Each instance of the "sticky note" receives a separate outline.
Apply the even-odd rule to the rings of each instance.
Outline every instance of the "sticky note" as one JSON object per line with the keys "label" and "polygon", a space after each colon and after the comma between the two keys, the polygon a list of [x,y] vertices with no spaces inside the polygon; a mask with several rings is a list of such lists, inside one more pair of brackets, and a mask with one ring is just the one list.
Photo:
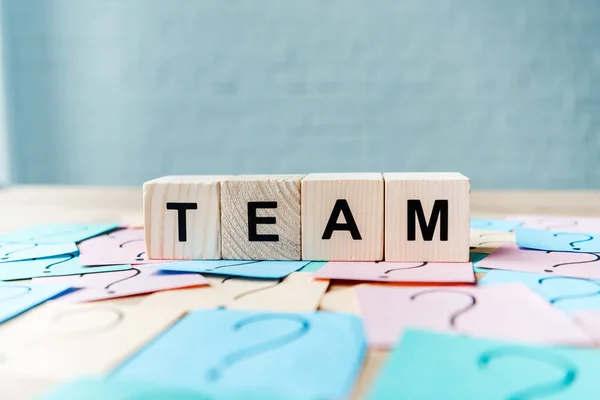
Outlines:
{"label": "sticky note", "polygon": [[48,244],[26,243],[0,243],[0,263],[6,263],[16,261],[55,256],[78,252],[77,245],[73,242],[66,242],[64,243]]}
{"label": "sticky note", "polygon": [[314,274],[315,278],[321,279],[344,280],[389,282],[422,282],[449,283],[475,283],[475,278],[472,263],[439,263],[417,262],[330,262]]}
{"label": "sticky note", "polygon": [[580,217],[572,216],[572,217],[540,215],[510,215],[504,218],[507,220],[521,222],[524,228],[543,229],[555,231],[574,232],[600,232],[600,218]]}
{"label": "sticky note", "polygon": [[0,234],[0,242],[28,243],[48,244],[70,242],[79,242],[118,228],[117,224],[109,223],[111,224],[45,224],[37,225],[4,234]]}
{"label": "sticky note", "polygon": [[577,324],[588,334],[595,339],[596,345],[600,344],[600,310],[576,310],[570,312],[570,315]]}
{"label": "sticky note", "polygon": [[310,262],[305,266],[301,269],[300,268],[299,272],[316,272],[320,270],[326,263],[327,265],[327,261],[313,261],[311,262]]}
{"label": "sticky note", "polygon": [[351,315],[320,312],[312,313],[273,313],[258,311],[200,310],[188,314],[174,326],[117,369],[111,376],[118,379],[127,379],[159,383],[175,387],[206,390],[231,389],[270,390],[277,393],[322,398],[344,398],[348,395],[361,368],[365,350],[365,341],[360,319]]}
{"label": "sticky note", "polygon": [[0,280],[4,281],[28,279],[40,277],[76,275],[116,271],[121,271],[131,269],[131,264],[89,267],[84,267],[79,264],[77,253],[72,253],[59,256],[30,260],[26,260],[0,264]]}
{"label": "sticky note", "polygon": [[464,336],[412,330],[408,330],[392,352],[367,398],[371,400],[398,399],[398,394],[407,399],[458,399],[462,400],[549,399],[580,400],[589,399],[600,390],[600,382],[597,378],[597,372],[600,368],[600,352],[594,349],[585,349],[522,345],[498,341],[468,338]]}
{"label": "sticky note", "polygon": [[144,383],[111,379],[89,378],[83,378],[60,386],[52,390],[45,395],[38,398],[38,400],[148,400],[213,400],[217,399],[228,400],[292,400],[309,399],[305,397],[298,397],[291,394],[283,396],[265,391],[231,390],[222,390],[214,392],[200,391],[172,388],[149,383]]}
{"label": "sticky note", "polygon": [[596,309],[600,310],[600,280],[592,280],[581,278],[576,278],[508,271],[492,270],[477,284],[523,283],[533,291],[542,296],[554,306],[562,310],[566,311],[588,309]]}
{"label": "sticky note", "polygon": [[63,293],[69,290],[70,286],[60,285],[38,285],[29,282],[25,283],[0,283],[0,324],[38,305]]}
{"label": "sticky note", "polygon": [[484,253],[489,254],[499,247],[507,243],[515,243],[515,235],[511,232],[498,232],[488,231],[470,230],[470,249],[472,253]]}
{"label": "sticky note", "polygon": [[471,252],[470,255],[470,259],[473,265],[473,271],[476,272],[487,272],[490,270],[480,267],[478,264],[479,262],[488,256],[488,254],[484,253],[477,253]]}
{"label": "sticky note", "polygon": [[203,273],[258,278],[282,278],[300,269],[309,263],[309,261],[255,261],[233,260],[200,260],[196,261],[169,262],[153,266],[161,270],[195,272]]}
{"label": "sticky note", "polygon": [[471,218],[470,223],[471,229],[483,230],[490,231],[507,232],[511,232],[522,223],[518,221],[501,220],[491,219],[487,219]]}
{"label": "sticky note", "polygon": [[118,230],[86,240],[79,244],[80,256],[79,260],[81,265],[90,266],[106,265],[127,264],[133,264],[137,265],[164,262],[164,260],[147,260],[146,253],[144,231],[143,229],[126,228]]}
{"label": "sticky note", "polygon": [[600,252],[600,233],[566,232],[559,232],[539,229],[523,228],[517,228],[515,231],[517,245],[523,248],[531,249],[555,251],[570,252]]}
{"label": "sticky note", "polygon": [[88,302],[135,295],[173,289],[207,285],[207,281],[202,275],[194,273],[169,273],[146,268],[140,266],[129,270],[89,274],[77,276],[65,276],[33,279],[35,283],[58,283],[80,289],[62,297],[60,301]]}
{"label": "sticky note", "polygon": [[502,246],[477,264],[481,268],[496,269],[545,274],[582,278],[595,279],[600,280],[600,256],[593,253],[558,252],[522,249],[515,245],[511,244]]}
{"label": "sticky note", "polygon": [[592,339],[577,326],[562,312],[554,308],[544,299],[530,290],[524,284],[505,284],[474,287],[452,287],[448,286],[428,287],[386,287],[358,286],[356,291],[369,342],[373,347],[388,348],[394,345],[403,330],[408,327],[426,328],[444,332],[453,332],[471,336],[534,343],[570,344],[585,345],[592,343]]}

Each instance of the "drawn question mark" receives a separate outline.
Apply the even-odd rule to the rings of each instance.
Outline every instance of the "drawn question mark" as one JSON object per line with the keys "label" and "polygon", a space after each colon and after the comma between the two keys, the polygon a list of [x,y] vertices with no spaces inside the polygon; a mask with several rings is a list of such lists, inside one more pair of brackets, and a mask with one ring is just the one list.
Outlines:
{"label": "drawn question mark", "polygon": [[389,273],[395,271],[401,270],[405,270],[421,268],[427,265],[428,263],[426,262],[424,262],[420,264],[415,266],[404,267],[391,269],[384,272],[384,274],[379,276],[379,278],[386,279],[390,278],[389,277]]}
{"label": "drawn question mark", "polygon": [[[600,257],[598,254],[594,253],[585,252],[581,252],[578,254],[587,254],[595,257],[595,259],[593,260],[582,261],[563,263],[556,264],[551,267],[555,269],[561,266],[570,265],[582,264],[593,263],[599,261],[600,261]],[[545,269],[544,271],[549,273],[553,273],[555,271],[551,269]],[[555,252],[556,251],[546,251],[547,254]]]}
{"label": "drawn question mark", "polygon": [[106,290],[107,294],[114,294],[116,293],[113,288],[112,291],[110,288],[117,284],[122,282],[133,278],[141,274],[140,270],[136,268],[132,268],[131,270],[135,271],[134,274],[125,278],[120,279],[111,283],[104,288]]}
{"label": "drawn question mark", "polygon": [[[124,248],[125,245],[130,243],[144,241],[144,239],[133,239],[119,244],[119,248]],[[141,256],[147,252],[143,251],[136,255],[135,261],[144,261],[144,258]]]}
{"label": "drawn question mark", "polygon": [[476,298],[472,295],[468,293],[464,292],[447,289],[429,289],[413,294],[409,299],[413,301],[420,297],[437,293],[449,293],[463,296],[467,297],[471,300],[468,305],[456,311],[450,316],[449,322],[450,328],[454,329],[456,325],[456,321],[458,317],[464,314],[476,306],[477,302]]}
{"label": "drawn question mark", "polygon": [[74,259],[75,255],[73,254],[69,254],[65,256],[69,257],[68,258],[64,260],[56,262],[50,264],[45,267],[43,272],[46,273],[51,273],[54,272],[50,270],[51,267],[59,264],[67,262],[73,259]]}
{"label": "drawn question mark", "polygon": [[553,235],[554,237],[558,237],[558,235],[571,235],[569,236],[577,235],[581,235],[586,236],[586,239],[578,240],[569,243],[569,244],[573,250],[581,250],[581,248],[579,247],[575,247],[576,242],[577,243],[582,243],[590,241],[594,239],[594,237],[590,235],[583,233],[576,233],[562,232],[558,232]]}
{"label": "drawn question mark", "polygon": [[204,271],[209,272],[210,272],[214,271],[218,269],[229,267],[233,267],[245,265],[258,263],[262,261],[248,261],[250,262],[246,262],[233,264],[224,265],[213,268],[207,269]]}
{"label": "drawn question mark", "polygon": [[[57,325],[61,323],[61,321],[68,321],[68,317],[71,317],[75,315],[87,314],[89,315],[94,314],[105,313],[111,316],[107,323],[87,329],[73,331],[73,330],[61,333],[61,337],[70,338],[80,336],[87,336],[91,334],[94,335],[107,332],[115,328],[124,320],[125,317],[124,312],[116,308],[110,307],[94,308],[90,309],[86,308],[78,308],[66,310],[58,313],[53,317],[51,322],[53,325]],[[66,325],[70,328],[73,327],[73,322]],[[95,321],[99,320],[97,317]]]}
{"label": "drawn question mark", "polygon": [[477,362],[480,369],[486,367],[495,359],[506,357],[516,357],[528,359],[536,361],[555,367],[564,373],[561,378],[529,387],[510,395],[506,400],[524,400],[549,396],[562,392],[567,389],[574,383],[577,375],[577,367],[570,360],[559,355],[546,352],[538,351],[515,347],[500,347],[481,353]]}
{"label": "drawn question mark", "polygon": [[7,260],[11,258],[10,255],[19,252],[29,250],[38,246],[38,243],[35,243],[30,246],[26,246],[25,248],[22,248],[8,252],[1,258],[0,259],[1,260]]}
{"label": "drawn question mark", "polygon": [[[266,290],[273,288],[280,284],[283,280],[283,278],[281,278],[276,280],[273,284],[266,286],[249,290],[238,294],[233,297],[233,300],[236,301],[242,298],[251,294],[253,294]],[[236,279],[236,277],[232,276],[230,276],[225,278],[221,281],[221,285],[222,284],[232,279]]]}
{"label": "drawn question mark", "polygon": [[[23,285],[9,285],[5,286],[0,286],[0,301],[4,301],[9,300],[20,297],[26,295],[32,291],[31,287]],[[13,289],[19,289],[14,293],[10,293]],[[4,293],[4,295],[1,294]]]}
{"label": "drawn question mark", "polygon": [[300,339],[310,331],[310,322],[305,318],[298,315],[272,313],[274,314],[260,314],[249,316],[238,321],[232,326],[232,330],[236,332],[240,331],[246,326],[272,320],[284,320],[291,321],[299,325],[297,328],[289,332],[261,343],[236,350],[224,356],[216,366],[209,369],[206,376],[208,381],[215,381],[221,379],[225,371],[233,365],[242,361],[285,346]]}
{"label": "drawn question mark", "polygon": [[589,279],[583,278],[561,277],[546,277],[538,280],[538,284],[541,285],[546,281],[551,280],[573,280],[577,281],[586,282],[596,286],[595,292],[570,295],[561,296],[548,300],[553,304],[557,302],[572,299],[585,298],[600,295],[600,283]]}
{"label": "drawn question mark", "polygon": [[504,233],[502,232],[496,232],[492,233],[487,233],[479,234],[478,237],[478,243],[474,246],[470,246],[470,250],[474,250],[478,248],[478,247],[486,244],[497,243],[503,244],[509,242],[508,240],[500,240],[482,241],[485,237],[490,236],[499,236],[497,235]]}

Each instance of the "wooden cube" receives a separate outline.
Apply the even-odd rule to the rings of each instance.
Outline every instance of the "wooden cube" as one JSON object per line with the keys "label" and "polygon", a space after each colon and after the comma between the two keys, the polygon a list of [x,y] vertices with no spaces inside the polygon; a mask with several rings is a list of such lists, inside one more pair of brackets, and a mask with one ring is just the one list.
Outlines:
{"label": "wooden cube", "polygon": [[144,192],[143,199],[144,207],[145,237],[147,253],[150,259],[221,259],[220,187],[220,183],[230,176],[201,176],[168,176],[149,181],[144,184]]}
{"label": "wooden cube", "polygon": [[436,262],[469,262],[470,222],[470,179],[458,173],[385,173],[385,261]]}
{"label": "wooden cube", "polygon": [[300,196],[302,175],[243,175],[230,178],[222,183],[221,208],[223,259],[272,260],[301,260],[301,253]]}
{"label": "wooden cube", "polygon": [[302,182],[302,259],[307,260],[346,261],[378,261],[383,259],[384,209],[384,189],[382,173],[321,173],[307,175]]}

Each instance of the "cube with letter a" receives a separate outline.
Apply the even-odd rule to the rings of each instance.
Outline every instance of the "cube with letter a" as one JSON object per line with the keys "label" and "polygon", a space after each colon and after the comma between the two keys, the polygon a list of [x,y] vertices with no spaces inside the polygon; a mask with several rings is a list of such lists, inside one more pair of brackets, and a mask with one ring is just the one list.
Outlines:
{"label": "cube with letter a", "polygon": [[151,259],[198,259],[221,259],[220,185],[228,176],[196,175],[198,176],[168,176],[145,182],[143,199],[147,255]]}
{"label": "cube with letter a", "polygon": [[469,262],[470,227],[470,179],[459,173],[385,173],[385,261],[430,262]]}
{"label": "cube with letter a", "polygon": [[384,198],[383,177],[381,173],[321,173],[307,175],[302,181],[302,260],[349,261],[380,261],[383,256],[383,245],[384,221],[383,214]]}

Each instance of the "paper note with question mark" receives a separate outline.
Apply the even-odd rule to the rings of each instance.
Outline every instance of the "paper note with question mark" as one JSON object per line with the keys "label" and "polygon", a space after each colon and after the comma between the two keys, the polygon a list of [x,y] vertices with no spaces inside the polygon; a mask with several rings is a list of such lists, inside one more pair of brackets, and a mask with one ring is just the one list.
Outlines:
{"label": "paper note with question mark", "polygon": [[431,329],[444,332],[454,332],[471,336],[536,343],[589,345],[592,341],[581,329],[572,323],[564,313],[554,308],[544,299],[530,290],[524,284],[504,284],[475,287],[454,287],[450,286],[428,287],[386,287],[358,286],[356,290],[370,345],[380,348],[392,348],[404,328],[411,327]]}
{"label": "paper note with question mark", "polygon": [[311,261],[262,261],[240,260],[198,260],[196,261],[178,261],[155,265],[152,267],[164,270],[205,273],[210,274],[236,276],[254,278],[276,279],[283,278],[307,265]]}
{"label": "paper note with question mark", "polygon": [[73,275],[90,274],[103,272],[120,271],[131,269],[131,264],[118,265],[89,267],[80,266],[78,258],[78,253],[72,253],[59,256],[29,260],[17,261],[0,265],[0,280],[5,281],[27,279],[42,277],[65,276]]}
{"label": "paper note with question mark", "polygon": [[502,220],[491,219],[471,218],[470,223],[470,228],[477,230],[493,231],[502,232],[511,232],[522,223],[518,221]]}
{"label": "paper note with question mark", "polygon": [[504,218],[508,221],[517,221],[522,223],[522,227],[527,228],[551,230],[552,231],[579,232],[600,232],[600,218],[580,217],[545,216],[545,215],[510,215]]}
{"label": "paper note with question mark", "polygon": [[0,283],[0,323],[3,323],[12,318],[46,301],[61,295],[70,290],[70,286],[58,284],[54,285],[39,285],[28,282],[24,283]]}
{"label": "paper note with question mark", "polygon": [[0,242],[25,243],[52,244],[55,243],[76,242],[80,242],[86,239],[99,235],[117,228],[118,224],[111,223],[109,224],[47,224],[37,225],[18,230],[11,232],[0,234]]}
{"label": "paper note with question mark", "polygon": [[237,390],[229,390],[225,389],[214,391],[181,389],[168,387],[146,382],[142,383],[133,381],[112,379],[90,378],[84,378],[58,386],[36,400],[161,400],[289,400],[314,400],[314,398],[294,396],[293,394],[280,394],[267,391]]}
{"label": "paper note with question mark", "polygon": [[202,275],[195,273],[170,273],[159,271],[142,266],[138,266],[130,270],[89,274],[81,276],[67,276],[40,278],[33,279],[33,283],[53,283],[66,285],[80,289],[62,297],[60,301],[83,302],[102,300],[137,295],[159,291],[207,285],[207,281]]}
{"label": "paper note with question mark", "polygon": [[498,232],[474,230],[470,230],[470,250],[471,252],[488,254],[493,252],[499,247],[507,243],[515,243],[515,237],[513,232]]}
{"label": "paper note with question mark", "polygon": [[451,399],[470,400],[545,399],[586,400],[595,397],[600,390],[600,382],[597,377],[597,372],[600,368],[600,352],[594,349],[541,346],[532,346],[508,342],[469,338],[465,336],[414,330],[407,330],[389,357],[367,399],[371,400],[392,399],[400,392],[405,399]]}
{"label": "paper note with question mark", "polygon": [[580,278],[595,279],[600,280],[600,255],[593,253],[584,253],[562,252],[546,251],[522,249],[512,243],[501,247],[481,261],[477,263],[478,267],[489,269],[495,269],[517,271],[523,272]]}
{"label": "paper note with question mark", "polygon": [[81,265],[92,266],[122,264],[133,264],[137,265],[157,263],[164,263],[164,260],[147,260],[146,253],[144,231],[143,229],[126,228],[128,229],[121,229],[86,240],[79,244],[80,255],[79,260]]}
{"label": "paper note with question mark", "polygon": [[74,253],[78,251],[76,244],[74,242],[70,242],[51,244],[23,243],[2,243],[0,245],[0,263],[8,263],[16,261],[27,260],[47,257],[51,257],[65,254]]}
{"label": "paper note with question mark", "polygon": [[327,265],[327,261],[312,261],[299,270],[299,272],[316,272],[320,270],[326,263]]}
{"label": "paper note with question mark", "polygon": [[516,241],[517,245],[522,248],[541,250],[569,252],[584,252],[593,253],[600,252],[600,233],[566,232],[552,231],[539,229],[523,228],[517,228],[515,231]]}
{"label": "paper note with question mark", "polygon": [[542,296],[554,306],[564,311],[580,310],[587,309],[595,309],[600,310],[600,280],[593,280],[582,278],[577,278],[539,274],[509,271],[491,270],[482,280],[478,282],[478,285],[507,283],[515,283],[519,282],[524,284],[532,290]]}
{"label": "paper note with question mark", "polygon": [[48,302],[17,318],[0,331],[0,374],[6,371],[51,379],[71,379],[87,375],[105,374],[145,344],[153,339],[180,318],[182,314],[167,308],[147,308],[141,303],[135,306],[120,306],[107,302],[82,303],[60,302]]}
{"label": "paper note with question mark", "polygon": [[349,280],[364,281],[422,283],[426,282],[441,283],[475,283],[475,278],[472,263],[438,263],[416,262],[330,262],[313,275],[316,279]]}
{"label": "paper note with question mark", "polygon": [[174,326],[117,369],[112,376],[118,379],[128,379],[165,384],[174,387],[208,390],[227,388],[231,389],[270,390],[277,393],[312,397],[337,399],[347,397],[361,368],[365,352],[365,342],[361,320],[351,315],[320,312],[312,313],[278,313],[255,311],[200,310],[188,314]]}

